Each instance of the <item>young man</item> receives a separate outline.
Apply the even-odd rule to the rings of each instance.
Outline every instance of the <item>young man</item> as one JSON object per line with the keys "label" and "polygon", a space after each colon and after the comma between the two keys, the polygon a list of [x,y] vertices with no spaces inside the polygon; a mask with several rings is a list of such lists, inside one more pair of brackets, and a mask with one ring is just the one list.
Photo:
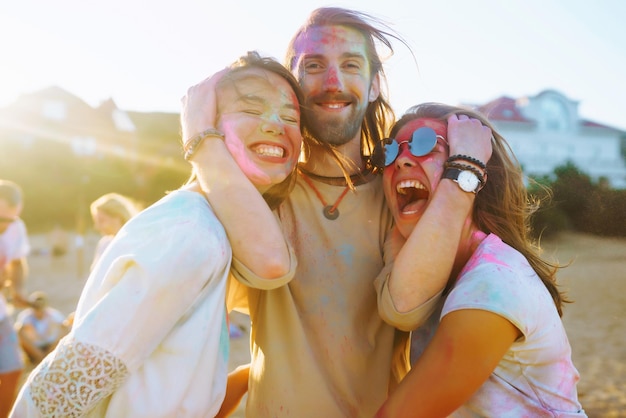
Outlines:
{"label": "young man", "polygon": [[[299,260],[296,275],[288,285],[269,291],[262,281],[246,276],[243,281],[249,286],[249,305],[252,323],[252,357],[246,415],[252,417],[292,415],[302,417],[310,416],[339,417],[371,416],[392,382],[396,382],[409,370],[405,348],[406,334],[399,334],[379,318],[374,281],[384,266],[382,249],[392,221],[386,209],[380,178],[372,173],[361,148],[382,138],[393,118],[390,106],[380,92],[381,63],[374,49],[372,37],[384,38],[384,33],[372,26],[355,27],[362,22],[367,25],[365,16],[352,11],[327,8],[314,11],[309,20],[293,38],[287,54],[287,64],[298,78],[304,91],[309,133],[304,150],[306,161],[301,164],[297,183],[289,198],[277,211],[285,233]],[[352,192],[344,174],[348,175],[355,188]]]}
{"label": "young man", "polygon": [[[289,197],[277,210],[286,237],[294,248],[299,263],[294,278],[285,285],[278,287],[247,272],[244,266],[235,264],[235,276],[246,288],[232,284],[231,294],[245,289],[252,326],[252,347],[246,417],[307,416],[342,417],[373,416],[389,391],[408,372],[408,333],[399,331],[381,320],[378,309],[384,309],[392,319],[397,308],[392,301],[399,291],[387,279],[393,254],[393,241],[386,241],[391,231],[392,220],[385,203],[381,180],[374,170],[369,158],[376,143],[381,141],[395,117],[386,99],[381,93],[381,82],[384,78],[382,62],[376,51],[377,41],[391,49],[391,38],[403,41],[384,25],[365,14],[340,8],[322,8],[314,11],[292,40],[287,53],[287,65],[298,78],[305,95],[304,113],[309,123],[305,125],[304,158],[295,187]],[[451,263],[438,261],[440,256],[445,260],[449,240],[457,239],[466,212],[455,221],[434,223],[428,233],[433,235],[433,256],[423,258],[426,272],[433,272],[418,287],[422,293],[412,300],[426,302],[443,289]],[[413,314],[424,319],[433,305],[423,304]],[[436,203],[463,193],[450,188]]]}
{"label": "young man", "polygon": [[[20,307],[29,305],[23,293],[23,283],[27,268],[26,257],[30,248],[26,228],[23,221],[19,218],[23,205],[21,188],[16,184],[7,180],[0,180],[0,418],[7,417],[13,403],[23,366],[18,339],[13,325],[13,321],[8,311],[4,290],[12,297],[14,304]],[[3,289],[4,285],[8,285],[9,289]]]}

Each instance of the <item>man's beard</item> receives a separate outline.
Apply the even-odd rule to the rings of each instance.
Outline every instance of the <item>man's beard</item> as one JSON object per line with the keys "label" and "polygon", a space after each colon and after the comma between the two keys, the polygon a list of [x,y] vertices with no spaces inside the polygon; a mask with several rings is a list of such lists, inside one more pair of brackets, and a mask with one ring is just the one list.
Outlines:
{"label": "man's beard", "polygon": [[360,137],[361,128],[366,110],[366,108],[356,109],[352,105],[352,112],[346,117],[339,115],[322,114],[322,112],[316,112],[308,110],[307,117],[309,124],[309,130],[314,138],[321,142],[330,144],[336,146],[340,146],[348,143],[356,137]]}

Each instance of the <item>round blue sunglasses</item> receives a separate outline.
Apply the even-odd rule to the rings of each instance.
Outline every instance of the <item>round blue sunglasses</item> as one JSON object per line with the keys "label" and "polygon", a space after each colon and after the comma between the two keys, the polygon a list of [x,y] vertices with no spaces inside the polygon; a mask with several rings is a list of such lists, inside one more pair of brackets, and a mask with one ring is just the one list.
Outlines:
{"label": "round blue sunglasses", "polygon": [[386,138],[376,144],[372,157],[372,161],[375,166],[382,169],[392,164],[396,159],[399,153],[401,144],[407,143],[411,154],[416,157],[424,156],[431,152],[436,146],[438,137],[447,143],[444,137],[437,134],[432,128],[426,127],[421,127],[413,132],[410,139],[398,143],[394,138]]}

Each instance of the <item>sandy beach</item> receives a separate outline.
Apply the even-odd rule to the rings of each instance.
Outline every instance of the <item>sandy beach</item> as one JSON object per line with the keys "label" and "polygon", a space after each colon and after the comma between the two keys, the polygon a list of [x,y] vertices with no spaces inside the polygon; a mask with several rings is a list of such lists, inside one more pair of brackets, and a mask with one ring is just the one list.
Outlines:
{"label": "sandy beach", "polygon": [[[583,234],[565,233],[554,239],[544,241],[543,245],[546,255],[557,258],[562,264],[572,260],[572,264],[560,272],[559,278],[561,285],[575,302],[566,306],[563,320],[567,330],[573,350],[573,359],[582,377],[578,385],[580,401],[590,417],[626,417],[626,349],[624,343],[626,336],[626,239],[600,238]],[[67,314],[73,311],[86,277],[86,273],[98,236],[94,235],[86,238],[83,246],[71,245],[68,253],[59,257],[52,256],[45,236],[31,236],[34,253],[29,257],[30,271],[27,283],[27,291],[42,290],[48,293],[51,305]],[[235,315],[232,320],[244,329],[243,336],[231,340],[231,369],[249,361],[249,325],[245,316]],[[244,417],[243,404],[233,416]]]}

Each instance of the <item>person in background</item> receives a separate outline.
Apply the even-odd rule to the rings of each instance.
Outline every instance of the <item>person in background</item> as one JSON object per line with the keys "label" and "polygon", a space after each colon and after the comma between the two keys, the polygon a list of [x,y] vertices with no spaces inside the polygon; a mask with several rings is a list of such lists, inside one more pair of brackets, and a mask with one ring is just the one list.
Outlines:
{"label": "person in background", "polygon": [[[276,60],[249,53],[231,66],[189,89],[183,100],[181,123],[185,159],[193,161],[197,152],[212,156],[209,166],[193,165],[190,181],[135,216],[123,226],[91,273],[79,300],[71,331],[32,372],[20,392],[13,411],[13,417],[39,417],[53,412],[53,416],[122,417],[212,417],[218,413],[226,388],[228,369],[229,342],[225,297],[233,249],[240,244],[234,239],[231,243],[206,196],[194,180],[200,169],[228,178],[227,191],[236,203],[247,202],[248,239],[259,245],[253,256],[239,260],[253,271],[269,280],[289,280],[293,274],[296,264],[271,208],[278,204],[290,189],[302,142],[300,127],[302,97],[296,79]],[[206,105],[217,107],[207,119]]]}
{"label": "person in background", "polygon": [[66,325],[66,317],[58,310],[49,306],[47,295],[41,291],[37,291],[30,294],[29,299],[31,307],[22,310],[18,315],[15,324],[21,347],[28,356],[33,365],[38,364],[49,353],[55,348],[59,341],[70,330]]}
{"label": "person in background", "polygon": [[21,187],[12,181],[0,179],[0,418],[7,417],[13,403],[23,368],[23,362],[18,339],[5,295],[8,295],[15,307],[21,307],[28,306],[28,301],[24,294],[24,283],[28,268],[27,258],[30,248],[26,227],[24,223],[19,217],[23,208],[23,195]]}
{"label": "person in background", "polygon": [[48,239],[50,246],[50,254],[54,257],[61,257],[68,253],[69,245],[69,237],[67,231],[63,229],[61,225],[55,224],[51,231],[50,231],[48,235]]}
{"label": "person in background", "polygon": [[97,244],[90,270],[94,270],[93,269],[107,247],[124,224],[135,215],[136,215],[139,209],[135,203],[129,198],[117,193],[108,193],[101,196],[90,204],[90,210],[95,229],[102,235]]}
{"label": "person in background", "polygon": [[[412,259],[420,256],[413,248],[428,248],[429,242],[413,231],[431,220],[427,215],[434,198],[443,188],[456,187],[467,197],[442,209],[439,215],[472,201],[453,259],[453,267],[437,308],[425,325],[414,323],[408,328],[406,322],[398,322],[404,329],[413,329],[412,341],[415,357],[412,369],[376,414],[377,418],[468,416],[495,417],[586,417],[577,398],[576,384],[580,377],[572,362],[570,345],[560,317],[566,297],[557,287],[556,272],[560,266],[542,259],[539,248],[530,236],[530,216],[536,207],[532,205],[524,183],[521,169],[507,143],[484,115],[470,109],[435,103],[427,103],[410,108],[391,130],[391,138],[379,154],[378,166],[384,167],[383,184],[387,201],[400,236],[417,244],[408,252],[403,246],[396,258],[390,283],[403,290],[394,295],[394,302],[408,315],[422,303],[412,290],[420,286],[419,273],[411,264]],[[490,141],[493,147],[493,155],[477,158],[449,151],[459,147],[459,142]]]}
{"label": "person in background", "polygon": [[[246,417],[310,416],[341,417],[372,416],[409,369],[408,334],[384,322],[378,310],[385,308],[390,315],[396,313],[386,281],[395,252],[390,237],[392,219],[385,203],[381,177],[370,159],[375,146],[383,139],[395,118],[384,92],[384,71],[377,45],[392,50],[392,40],[403,40],[381,21],[361,12],[340,8],[330,7],[315,10],[293,38],[287,51],[286,64],[298,79],[305,95],[304,113],[310,122],[305,129],[303,153],[294,190],[276,211],[287,239],[294,247],[298,262],[296,275],[287,283],[265,280],[234,264],[235,281],[231,282],[229,305],[250,315],[252,346],[250,367],[239,367],[232,373],[228,391],[239,398],[248,391]],[[452,211],[441,222],[422,232],[431,242],[432,251],[418,261],[427,273],[420,289],[426,305],[413,315],[417,318],[426,319],[443,288],[451,265],[452,249],[456,244],[466,215]],[[464,192],[449,187],[438,196],[438,204],[442,206],[463,197]],[[223,221],[230,237],[240,225]],[[217,210],[220,220],[230,212]],[[200,176],[203,190],[211,189]]]}

